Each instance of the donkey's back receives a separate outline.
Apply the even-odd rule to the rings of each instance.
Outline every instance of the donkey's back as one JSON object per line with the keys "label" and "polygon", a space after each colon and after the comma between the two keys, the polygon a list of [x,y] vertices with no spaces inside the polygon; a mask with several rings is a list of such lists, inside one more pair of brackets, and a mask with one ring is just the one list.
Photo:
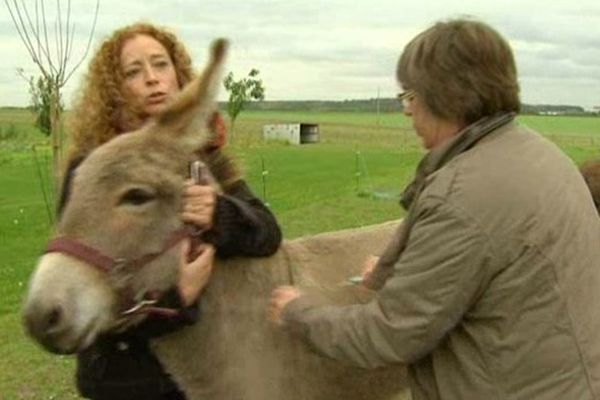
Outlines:
{"label": "donkey's back", "polygon": [[240,399],[249,400],[272,399],[311,400],[324,399],[403,399],[406,386],[405,369],[401,366],[370,371],[346,366],[318,355],[293,336],[269,323],[266,317],[267,303],[272,289],[281,284],[298,284],[305,291],[319,297],[325,303],[349,304],[368,301],[374,295],[365,289],[348,283],[348,278],[359,273],[366,256],[380,253],[397,226],[396,222],[364,228],[329,233],[285,242],[274,256],[261,259],[235,259],[218,263],[210,284],[202,298],[200,322],[194,326],[156,342],[155,349],[160,358],[192,399]]}

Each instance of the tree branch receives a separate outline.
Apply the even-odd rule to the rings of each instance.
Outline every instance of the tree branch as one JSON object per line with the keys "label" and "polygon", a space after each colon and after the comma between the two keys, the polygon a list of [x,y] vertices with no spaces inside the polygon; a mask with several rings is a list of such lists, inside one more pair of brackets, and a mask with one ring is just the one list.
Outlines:
{"label": "tree branch", "polygon": [[45,52],[46,56],[52,76],[55,76],[57,71],[53,64],[52,59],[50,56],[50,47],[48,38],[47,27],[47,23],[45,11],[44,3],[45,2],[41,1],[42,14],[43,26],[44,30],[45,46],[46,50]]}
{"label": "tree branch", "polygon": [[92,39],[95,31],[99,9],[99,0],[96,1],[96,6],[94,14],[94,18],[92,26],[86,47],[83,55],[80,59],[67,75],[63,82],[63,84],[67,82],[70,78],[74,72],[82,63],[86,57],[88,53],[91,46]]}

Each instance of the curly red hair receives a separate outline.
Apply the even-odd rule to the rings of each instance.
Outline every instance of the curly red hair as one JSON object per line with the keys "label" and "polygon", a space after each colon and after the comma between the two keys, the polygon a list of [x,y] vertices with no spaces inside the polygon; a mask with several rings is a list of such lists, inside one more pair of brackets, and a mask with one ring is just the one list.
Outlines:
{"label": "curly red hair", "polygon": [[171,58],[175,69],[180,87],[191,81],[194,76],[191,59],[187,50],[174,34],[164,28],[147,23],[137,23],[117,30],[103,42],[91,61],[81,89],[76,99],[67,123],[70,136],[70,148],[67,162],[67,166],[75,158],[84,157],[95,148],[108,141],[119,134],[138,128],[143,121],[127,102],[121,87],[123,77],[120,65],[120,56],[123,45],[127,40],[138,35],[146,35],[152,37],[164,46]]}

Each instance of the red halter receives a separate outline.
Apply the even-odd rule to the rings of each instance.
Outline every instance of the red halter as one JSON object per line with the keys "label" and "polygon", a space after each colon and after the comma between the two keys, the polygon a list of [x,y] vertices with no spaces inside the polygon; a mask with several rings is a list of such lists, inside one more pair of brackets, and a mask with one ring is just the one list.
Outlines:
{"label": "red halter", "polygon": [[[162,255],[186,237],[199,241],[202,230],[191,225],[174,231],[167,239],[160,251],[146,254],[136,259],[130,260],[122,258],[114,258],[104,254],[96,248],[89,246],[74,238],[66,236],[60,236],[49,241],[45,253],[57,252],[72,256],[106,273],[134,269],[140,269]],[[131,288],[126,287],[121,295],[123,310],[120,314],[126,316],[141,313],[153,313],[168,316],[178,316],[178,310],[154,306],[158,301],[162,293],[156,291],[145,293],[141,299],[136,299],[132,292]],[[195,161],[190,164],[190,174],[196,184],[208,184],[215,179],[202,161]],[[213,122],[217,127],[222,121],[222,117],[216,112],[213,117]]]}
{"label": "red halter", "polygon": [[[76,239],[66,236],[60,236],[49,241],[45,253],[57,252],[71,256],[92,266],[105,273],[139,269],[153,261],[165,253],[182,240],[190,235],[184,227],[172,233],[158,252],[148,253],[136,259],[130,260],[122,258],[114,258],[104,254],[96,248],[87,245]],[[154,292],[148,294],[149,299],[144,294],[144,298],[137,300],[131,294],[131,290],[124,290],[128,293],[122,293],[123,310],[120,315],[127,316],[143,312],[148,313],[156,313],[167,316],[172,316],[177,315],[178,311],[173,309],[157,307],[152,306],[157,303],[160,293]]]}

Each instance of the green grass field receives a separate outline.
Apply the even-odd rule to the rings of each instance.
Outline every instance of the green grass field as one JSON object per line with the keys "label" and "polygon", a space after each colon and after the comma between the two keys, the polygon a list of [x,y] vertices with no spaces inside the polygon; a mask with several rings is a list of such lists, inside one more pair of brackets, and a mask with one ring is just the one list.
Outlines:
{"label": "green grass field", "polygon": [[[286,237],[290,238],[326,231],[371,224],[397,218],[402,215],[396,200],[402,188],[411,178],[415,167],[423,153],[407,119],[400,114],[343,113],[245,112],[237,123],[229,148],[245,170],[248,182],[259,196],[263,194],[281,223]],[[20,325],[19,308],[33,265],[53,229],[42,193],[42,183],[48,186],[49,146],[47,139],[31,127],[32,117],[25,111],[0,111],[0,297],[0,399],[78,399],[73,384],[73,358],[48,355],[27,339]],[[600,118],[523,116],[519,118],[522,123],[549,136],[577,163],[600,156]],[[320,123],[321,143],[304,146],[265,143],[259,138],[263,124],[294,121]]]}

